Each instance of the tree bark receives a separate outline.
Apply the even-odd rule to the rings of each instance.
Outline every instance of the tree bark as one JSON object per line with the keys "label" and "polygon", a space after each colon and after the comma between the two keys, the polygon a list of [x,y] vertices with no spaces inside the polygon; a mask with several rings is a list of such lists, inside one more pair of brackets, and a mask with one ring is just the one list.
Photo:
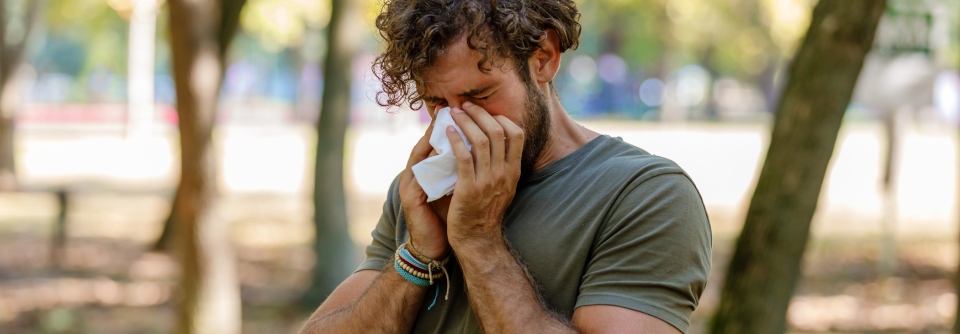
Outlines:
{"label": "tree bark", "polygon": [[174,207],[174,238],[182,272],[179,283],[181,291],[176,310],[177,320],[176,333],[218,333],[233,334],[240,333],[241,326],[239,285],[226,221],[220,216],[212,135],[222,77],[225,69],[225,55],[230,39],[226,37],[233,35],[243,0],[169,0],[171,52],[177,99],[181,149],[181,177]]}
{"label": "tree bark", "polygon": [[14,126],[16,110],[18,106],[19,93],[15,86],[15,73],[21,64],[27,41],[39,11],[40,0],[25,0],[29,2],[27,9],[24,31],[19,41],[8,41],[6,11],[5,5],[0,0],[0,191],[11,191],[17,188],[14,151]]}
{"label": "tree bark", "polygon": [[[215,33],[216,41],[220,46],[218,55],[221,62],[225,61],[226,53],[231,42],[239,26],[240,13],[246,0],[212,0],[220,3],[220,16],[219,29]],[[173,199],[169,214],[165,220],[161,231],[161,235],[151,248],[152,250],[159,251],[168,250],[169,242],[175,228],[175,220],[179,207],[177,204],[180,200],[180,190],[178,186]],[[221,64],[221,77],[226,64]],[[222,78],[218,78],[218,83],[217,94],[219,94],[219,83]],[[170,25],[174,25],[172,19]]]}
{"label": "tree bark", "polygon": [[318,138],[315,171],[314,203],[315,207],[314,223],[316,234],[314,248],[317,260],[310,286],[301,299],[301,305],[308,309],[316,308],[352,271],[356,264],[353,258],[353,244],[349,236],[344,189],[343,169],[344,139],[349,116],[351,95],[352,61],[359,47],[358,23],[362,21],[357,0],[332,0],[331,19],[328,28],[329,45],[324,67],[324,81],[320,115],[317,127]]}
{"label": "tree bark", "polygon": [[713,320],[711,333],[784,333],[786,325],[786,312],[800,273],[801,259],[808,239],[810,223],[815,211],[825,173],[834,149],[838,132],[866,54],[870,51],[878,22],[885,8],[885,0],[820,0],[814,9],[811,24],[804,41],[790,68],[790,78],[779,106],[769,148],[745,222],[729,267],[718,311]]}

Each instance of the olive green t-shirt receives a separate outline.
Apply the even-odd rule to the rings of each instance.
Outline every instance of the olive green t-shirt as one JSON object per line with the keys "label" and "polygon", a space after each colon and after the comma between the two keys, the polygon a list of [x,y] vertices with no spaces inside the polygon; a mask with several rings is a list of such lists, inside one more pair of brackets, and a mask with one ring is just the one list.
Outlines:
{"label": "olive green t-shirt", "polygon": [[[672,161],[648,153],[617,138],[603,135],[520,181],[513,201],[505,213],[506,237],[517,251],[538,284],[548,307],[569,319],[577,307],[601,304],[619,306],[648,314],[667,322],[686,334],[690,318],[705,287],[710,272],[712,239],[709,222],[699,193],[686,173]],[[433,285],[428,291],[413,329],[413,333],[483,333],[465,293],[462,272],[455,260],[447,264],[451,286],[449,300],[443,300],[447,282]],[[386,267],[398,246],[409,239],[396,179],[391,187],[371,244],[366,248],[367,258],[357,270],[395,270],[392,266]]]}

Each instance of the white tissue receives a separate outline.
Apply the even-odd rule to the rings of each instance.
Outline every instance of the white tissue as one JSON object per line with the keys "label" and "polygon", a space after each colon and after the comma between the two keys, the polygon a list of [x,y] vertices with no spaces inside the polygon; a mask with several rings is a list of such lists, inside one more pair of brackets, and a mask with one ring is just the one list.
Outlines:
{"label": "white tissue", "polygon": [[412,170],[418,183],[428,196],[427,202],[431,202],[451,193],[458,178],[457,161],[447,135],[447,126],[452,125],[462,138],[468,150],[472,149],[471,145],[461,130],[456,124],[450,114],[451,110],[448,106],[437,112],[429,142],[439,155],[430,157],[413,166]]}

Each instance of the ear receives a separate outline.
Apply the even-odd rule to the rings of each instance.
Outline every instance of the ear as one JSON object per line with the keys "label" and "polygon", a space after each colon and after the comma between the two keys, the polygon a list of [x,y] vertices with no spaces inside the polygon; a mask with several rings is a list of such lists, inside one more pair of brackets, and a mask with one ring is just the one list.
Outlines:
{"label": "ear", "polygon": [[540,48],[532,55],[528,61],[528,65],[531,73],[531,77],[538,85],[547,83],[553,80],[559,69],[561,52],[559,48],[559,41],[556,32],[552,29],[546,29],[546,38],[540,42]]}

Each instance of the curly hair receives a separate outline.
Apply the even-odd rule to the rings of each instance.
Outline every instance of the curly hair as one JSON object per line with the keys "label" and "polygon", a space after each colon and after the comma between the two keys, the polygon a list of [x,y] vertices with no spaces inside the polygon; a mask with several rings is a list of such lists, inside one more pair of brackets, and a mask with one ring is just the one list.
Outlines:
{"label": "curly hair", "polygon": [[411,109],[419,109],[422,105],[422,97],[417,87],[424,87],[423,72],[435,63],[450,44],[466,35],[467,47],[480,52],[481,58],[477,65],[482,72],[489,72],[492,56],[513,60],[519,75],[526,85],[531,82],[526,61],[540,48],[539,43],[544,40],[548,29],[553,29],[557,34],[560,52],[577,48],[581,29],[579,22],[580,14],[573,0],[384,0],[382,9],[376,20],[376,26],[385,43],[385,49],[373,62],[373,72],[382,84],[382,91],[377,93],[376,102],[382,106],[400,106],[406,101]]}

